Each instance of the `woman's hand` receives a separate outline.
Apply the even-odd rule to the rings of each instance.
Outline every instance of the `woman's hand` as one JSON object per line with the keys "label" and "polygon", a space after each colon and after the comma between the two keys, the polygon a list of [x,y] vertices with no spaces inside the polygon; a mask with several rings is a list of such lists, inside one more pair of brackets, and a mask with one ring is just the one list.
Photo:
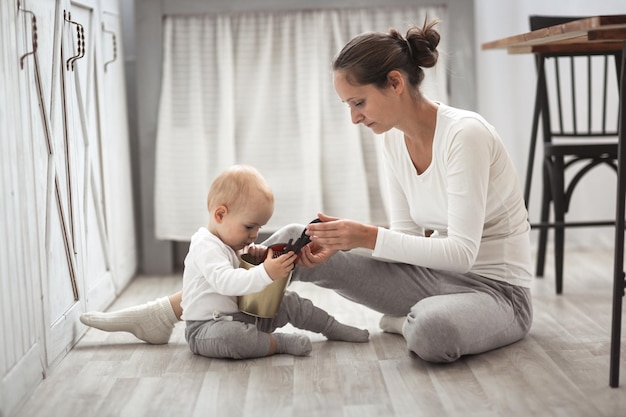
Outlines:
{"label": "woman's hand", "polygon": [[325,262],[333,255],[338,251],[331,249],[322,247],[314,242],[311,242],[302,248],[300,252],[300,257],[297,265],[312,268],[320,264]]}
{"label": "woman's hand", "polygon": [[377,226],[366,225],[355,221],[327,216],[318,212],[318,217],[322,222],[308,224],[306,234],[310,237],[312,242],[323,248],[335,251],[353,249],[358,247],[374,249],[378,230]]}
{"label": "woman's hand", "polygon": [[296,262],[296,256],[294,252],[290,251],[275,258],[273,258],[273,250],[269,247],[266,259],[263,263],[263,266],[272,280],[280,279],[288,276],[294,267],[294,263]]}

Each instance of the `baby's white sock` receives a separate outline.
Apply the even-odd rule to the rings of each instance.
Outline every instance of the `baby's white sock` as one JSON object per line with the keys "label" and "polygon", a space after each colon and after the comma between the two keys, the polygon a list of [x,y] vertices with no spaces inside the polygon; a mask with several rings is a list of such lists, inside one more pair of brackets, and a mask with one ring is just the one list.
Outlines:
{"label": "baby's white sock", "polygon": [[163,297],[154,301],[113,312],[91,312],[83,313],[80,317],[81,322],[86,325],[105,331],[123,331],[130,332],[138,338],[150,344],[164,344],[168,342],[173,330],[175,324],[179,321],[173,310],[168,297]]}
{"label": "baby's white sock", "polygon": [[403,325],[406,320],[406,316],[398,317],[387,315],[383,315],[380,320],[379,327],[385,332],[389,333],[393,333],[402,335],[402,329]]}

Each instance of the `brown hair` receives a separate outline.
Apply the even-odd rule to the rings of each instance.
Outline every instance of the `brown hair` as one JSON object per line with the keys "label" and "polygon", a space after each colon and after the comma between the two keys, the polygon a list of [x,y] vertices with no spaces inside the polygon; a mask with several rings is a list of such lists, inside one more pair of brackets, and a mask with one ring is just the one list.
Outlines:
{"label": "brown hair", "polygon": [[234,165],[223,171],[213,182],[210,188],[207,199],[207,207],[210,212],[219,205],[223,205],[233,211],[236,211],[250,203],[250,199],[254,197],[261,197],[271,204],[275,203],[273,193],[269,185],[262,175],[253,166],[241,165]]}
{"label": "brown hair", "polygon": [[395,29],[390,29],[388,33],[370,32],[359,35],[355,37],[345,45],[333,63],[333,71],[344,71],[348,81],[358,85],[372,84],[379,88],[385,87],[388,81],[387,76],[390,71],[398,70],[407,75],[408,81],[417,91],[424,77],[423,68],[431,68],[437,63],[438,57],[437,47],[440,40],[440,34],[433,28],[439,21],[435,19],[428,24],[426,20],[422,27],[414,26],[408,29],[405,38]]}

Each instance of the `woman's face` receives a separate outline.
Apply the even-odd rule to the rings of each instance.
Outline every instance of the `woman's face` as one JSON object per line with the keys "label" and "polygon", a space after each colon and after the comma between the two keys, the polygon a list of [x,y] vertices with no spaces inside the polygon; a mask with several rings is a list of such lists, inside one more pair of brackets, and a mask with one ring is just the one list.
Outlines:
{"label": "woman's face", "polygon": [[396,89],[391,85],[382,89],[378,88],[372,84],[360,85],[356,85],[352,84],[347,80],[345,72],[339,70],[334,72],[334,87],[341,100],[349,106],[351,114],[351,119],[354,124],[362,123],[369,128],[376,134],[380,134],[385,132],[396,126],[399,112],[395,111],[398,102],[397,98]]}

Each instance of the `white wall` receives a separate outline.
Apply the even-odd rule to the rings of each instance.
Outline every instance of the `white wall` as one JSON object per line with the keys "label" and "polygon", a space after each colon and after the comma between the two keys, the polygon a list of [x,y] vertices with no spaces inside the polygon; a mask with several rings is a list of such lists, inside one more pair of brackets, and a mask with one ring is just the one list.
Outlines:
{"label": "white wall", "polygon": [[[498,130],[513,157],[522,181],[525,175],[534,101],[535,75],[534,61],[531,55],[510,55],[504,50],[480,50],[481,44],[528,31],[528,15],[535,14],[569,16],[586,16],[626,13],[626,3],[622,0],[607,0],[591,2],[587,0],[475,0],[476,55],[477,69],[477,95],[478,109]],[[592,174],[591,178],[577,190],[570,219],[589,216],[607,218],[613,218],[615,213],[615,194],[616,180],[613,172],[607,169]],[[566,233],[566,246],[595,246],[612,247],[614,238],[613,228],[569,229]],[[536,161],[529,211],[531,220],[537,220],[540,199],[539,165]]]}

